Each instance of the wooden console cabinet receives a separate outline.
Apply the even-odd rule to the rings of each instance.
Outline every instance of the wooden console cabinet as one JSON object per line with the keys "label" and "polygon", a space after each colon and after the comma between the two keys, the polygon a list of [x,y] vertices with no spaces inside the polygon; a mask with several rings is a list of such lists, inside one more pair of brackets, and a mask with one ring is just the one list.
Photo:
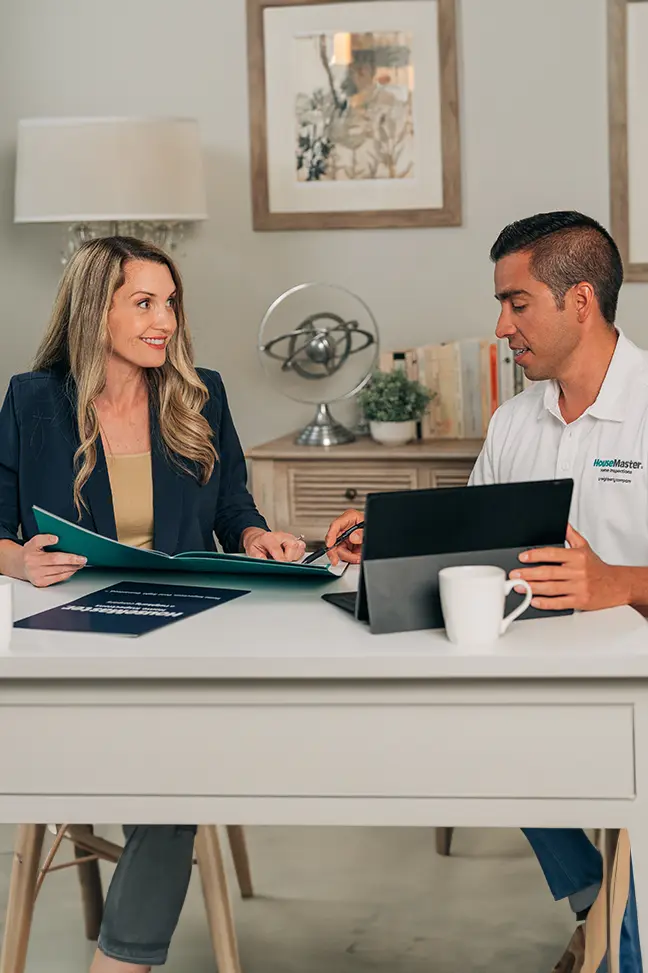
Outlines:
{"label": "wooden console cabinet", "polygon": [[251,478],[251,489],[257,504],[273,528],[304,535],[308,543],[321,542],[331,521],[348,507],[363,508],[367,493],[465,485],[482,445],[479,440],[441,440],[434,442],[415,442],[402,447],[383,447],[367,437],[350,444],[332,448],[295,446],[293,434],[256,447],[247,452]]}

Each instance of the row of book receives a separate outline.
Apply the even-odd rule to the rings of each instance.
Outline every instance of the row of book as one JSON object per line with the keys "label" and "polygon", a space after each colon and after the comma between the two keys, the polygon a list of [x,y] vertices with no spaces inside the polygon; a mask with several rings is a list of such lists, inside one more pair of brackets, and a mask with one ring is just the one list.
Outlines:
{"label": "row of book", "polygon": [[403,369],[410,378],[418,381],[435,394],[420,424],[420,435],[423,440],[438,439],[480,439],[485,437],[491,417],[501,403],[513,397],[530,384],[521,368],[516,365],[507,341],[488,339],[467,339],[440,344],[381,353],[379,367],[381,371],[389,372],[397,368]]}

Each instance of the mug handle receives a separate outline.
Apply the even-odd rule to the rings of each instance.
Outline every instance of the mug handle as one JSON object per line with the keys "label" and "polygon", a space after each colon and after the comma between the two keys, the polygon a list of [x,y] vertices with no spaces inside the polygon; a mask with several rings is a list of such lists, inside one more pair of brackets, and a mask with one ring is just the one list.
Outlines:
{"label": "mug handle", "polygon": [[514,580],[513,579],[505,581],[505,595],[508,596],[513,589],[517,587],[522,587],[526,589],[526,594],[522,603],[505,617],[502,622],[500,630],[500,634],[504,634],[512,622],[525,612],[529,606],[533,597],[531,587],[528,581],[520,579]]}

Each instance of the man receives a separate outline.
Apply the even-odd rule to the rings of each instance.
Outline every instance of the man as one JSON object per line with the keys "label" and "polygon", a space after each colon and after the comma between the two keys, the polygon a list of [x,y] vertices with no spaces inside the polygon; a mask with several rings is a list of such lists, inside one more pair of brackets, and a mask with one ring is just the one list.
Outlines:
{"label": "man", "polygon": [[[496,336],[509,342],[517,363],[535,384],[500,407],[491,420],[486,441],[469,481],[472,485],[569,477],[575,481],[566,548],[533,550],[520,555],[521,567],[511,575],[531,582],[534,607],[591,610],[626,605],[648,611],[648,354],[636,347],[615,326],[618,295],[623,279],[622,261],[614,240],[596,221],[573,211],[535,215],[504,228],[490,252],[495,266],[495,295],[501,307]],[[602,876],[601,857],[582,831],[575,829],[534,829],[525,831],[556,899],[568,897],[578,918],[584,918],[598,895]],[[634,890],[632,886],[622,940],[622,971],[641,971],[641,965],[634,905]],[[555,971],[578,971],[582,962],[584,934],[580,926]],[[359,562],[362,537],[360,530],[330,554],[331,561]],[[362,519],[360,512],[349,510],[332,524],[325,542],[329,547],[341,532]]]}

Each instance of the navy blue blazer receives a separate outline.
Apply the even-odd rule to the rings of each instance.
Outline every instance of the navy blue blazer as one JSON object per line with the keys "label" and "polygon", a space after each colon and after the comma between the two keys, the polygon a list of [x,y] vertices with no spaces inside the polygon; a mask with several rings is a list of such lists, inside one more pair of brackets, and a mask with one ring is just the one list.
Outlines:
{"label": "navy blue blazer", "polygon": [[[19,527],[24,541],[38,533],[31,505],[36,505],[97,533],[117,539],[111,490],[103,446],[99,437],[97,463],[82,492],[88,509],[83,509],[80,522],[73,502],[74,454],[79,444],[73,392],[64,373],[51,370],[13,376],[0,415],[0,539],[18,540]],[[242,531],[250,526],[268,527],[248,491],[245,458],[231,417],[222,380],[214,371],[199,368],[198,372],[210,395],[202,411],[213,431],[213,442],[218,456],[211,479],[203,485],[190,473],[178,468],[165,452],[155,408],[151,408],[151,439],[155,549],[170,554],[193,550],[215,550],[214,531],[226,553],[239,552]]]}

